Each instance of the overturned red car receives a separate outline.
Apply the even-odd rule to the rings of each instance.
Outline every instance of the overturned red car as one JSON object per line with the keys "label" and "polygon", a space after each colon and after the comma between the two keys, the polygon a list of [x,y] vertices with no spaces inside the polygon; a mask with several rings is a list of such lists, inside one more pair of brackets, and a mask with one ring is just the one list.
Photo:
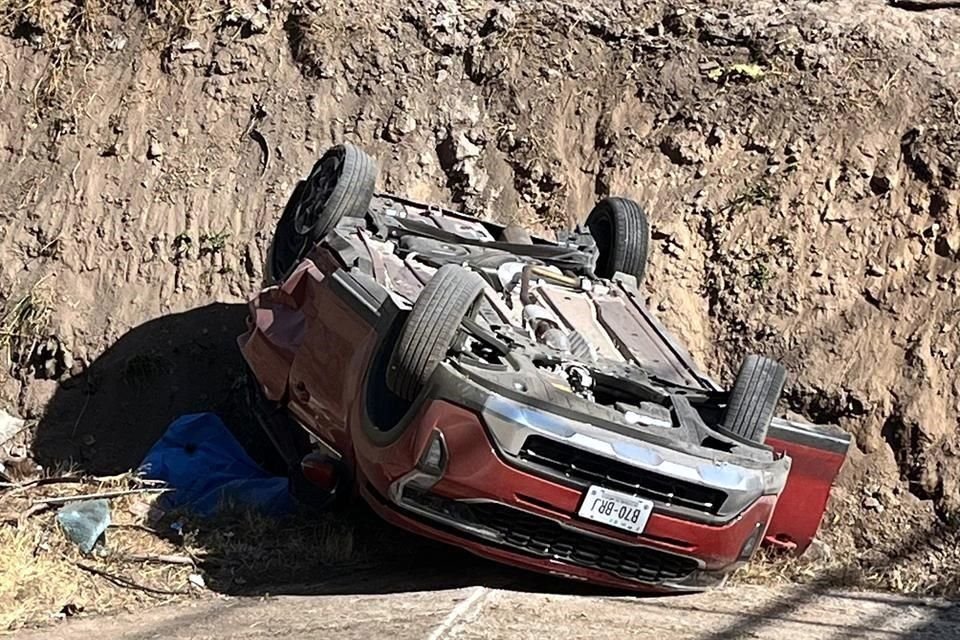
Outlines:
{"label": "overturned red car", "polygon": [[279,221],[266,264],[268,283],[250,302],[249,329],[238,341],[249,369],[256,416],[291,469],[295,483],[336,502],[360,495],[386,520],[408,530],[507,564],[608,586],[638,590],[693,591],[719,585],[731,571],[750,559],[762,541],[802,551],[816,534],[833,480],[845,458],[850,436],[835,427],[805,424],[776,417],[786,372],[775,360],[747,355],[732,388],[726,390],[697,368],[686,351],[643,305],[640,290],[647,264],[650,228],[641,206],[625,198],[608,198],[599,202],[582,225],[551,240],[433,206],[375,192],[376,168],[372,159],[353,145],[331,148],[297,187]]}

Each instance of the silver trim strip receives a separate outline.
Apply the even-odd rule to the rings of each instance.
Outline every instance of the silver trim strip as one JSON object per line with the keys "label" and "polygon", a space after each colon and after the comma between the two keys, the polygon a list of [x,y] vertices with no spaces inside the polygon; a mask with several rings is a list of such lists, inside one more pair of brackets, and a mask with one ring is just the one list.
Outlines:
{"label": "silver trim strip", "polygon": [[337,449],[318,436],[301,421],[297,415],[290,411],[289,414],[293,420],[294,423],[306,432],[312,443],[319,445],[338,460],[342,460],[343,456]]}

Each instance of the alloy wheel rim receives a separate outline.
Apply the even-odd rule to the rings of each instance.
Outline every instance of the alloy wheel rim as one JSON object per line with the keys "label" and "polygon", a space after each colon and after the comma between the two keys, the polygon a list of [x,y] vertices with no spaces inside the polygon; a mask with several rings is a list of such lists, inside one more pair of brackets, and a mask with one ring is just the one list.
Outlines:
{"label": "alloy wheel rim", "polygon": [[297,205],[294,217],[294,227],[297,235],[308,235],[314,228],[320,213],[326,205],[338,182],[343,169],[344,159],[342,150],[336,150],[325,155],[320,164],[310,175],[304,185],[304,192]]}

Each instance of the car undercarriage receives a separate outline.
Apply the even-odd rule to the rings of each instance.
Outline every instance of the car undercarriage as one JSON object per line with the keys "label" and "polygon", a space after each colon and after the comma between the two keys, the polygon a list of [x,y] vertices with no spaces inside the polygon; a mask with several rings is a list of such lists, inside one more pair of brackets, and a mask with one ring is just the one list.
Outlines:
{"label": "car undercarriage", "polygon": [[686,590],[710,587],[751,557],[761,542],[803,550],[813,537],[850,437],[835,428],[788,421],[775,414],[786,371],[764,356],[747,355],[732,387],[725,389],[708,377],[643,304],[642,284],[647,266],[649,226],[640,206],[622,197],[602,200],[582,225],[548,239],[397,196],[373,193],[370,158],[345,145],[328,152],[294,194],[278,226],[268,264],[272,279],[251,304],[251,328],[239,341],[260,393],[296,426],[266,425],[295,472],[329,460],[342,478],[328,488],[330,495],[361,494],[382,517],[412,531],[512,564],[618,587]]}

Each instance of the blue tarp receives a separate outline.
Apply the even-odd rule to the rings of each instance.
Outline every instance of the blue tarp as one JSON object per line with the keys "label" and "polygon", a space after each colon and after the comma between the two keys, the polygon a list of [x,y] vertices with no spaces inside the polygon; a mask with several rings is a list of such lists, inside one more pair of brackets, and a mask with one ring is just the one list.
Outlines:
{"label": "blue tarp", "polygon": [[288,490],[288,478],[270,475],[253,462],[219,417],[212,413],[199,413],[181,416],[172,423],[163,436],[146,455],[140,469],[143,477],[163,481],[176,491],[164,495],[162,505],[167,508],[185,508],[201,515],[211,516],[226,504],[252,508],[267,515],[284,515],[295,511],[295,504]]}

